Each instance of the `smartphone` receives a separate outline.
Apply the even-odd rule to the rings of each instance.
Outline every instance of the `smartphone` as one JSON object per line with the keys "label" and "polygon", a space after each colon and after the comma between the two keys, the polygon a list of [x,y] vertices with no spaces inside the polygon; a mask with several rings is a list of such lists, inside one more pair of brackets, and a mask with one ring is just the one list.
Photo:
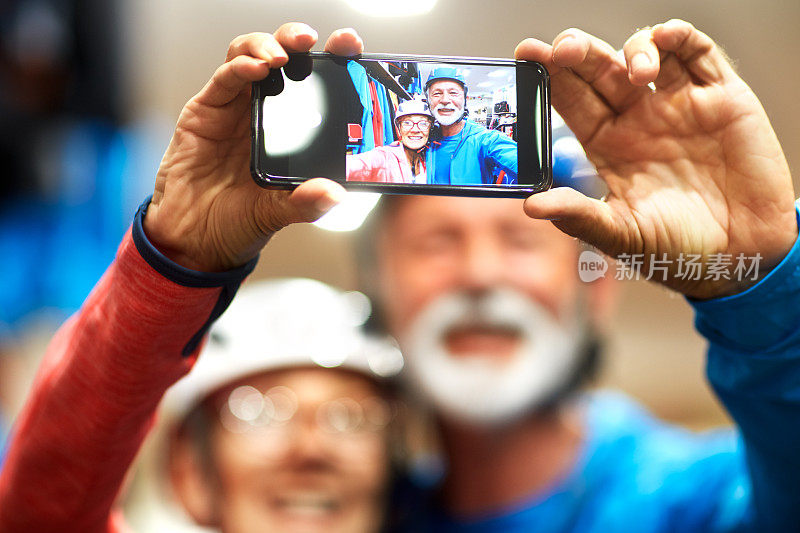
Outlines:
{"label": "smartphone", "polygon": [[266,188],[292,188],[313,177],[325,177],[339,182],[349,189],[387,193],[511,197],[525,197],[551,187],[552,171],[549,75],[540,63],[502,59],[371,54],[348,57],[312,52],[302,54],[290,54],[288,63],[252,86],[252,114],[251,175],[257,184]]}

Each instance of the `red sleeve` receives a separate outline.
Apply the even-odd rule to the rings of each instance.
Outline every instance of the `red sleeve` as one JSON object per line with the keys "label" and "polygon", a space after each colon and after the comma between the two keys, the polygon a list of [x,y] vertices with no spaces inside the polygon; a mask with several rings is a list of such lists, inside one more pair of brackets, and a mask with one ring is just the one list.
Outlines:
{"label": "red sleeve", "polygon": [[23,410],[17,418],[0,479],[0,529],[3,533],[48,531],[57,532],[118,532],[124,529],[111,510],[127,470],[151,426],[158,403],[167,388],[190,369],[196,357],[196,351],[186,358],[180,354],[192,337],[203,328],[219,299],[221,287],[193,288],[174,283],[154,270],[139,254],[128,231],[115,260],[78,313],[62,327],[51,342]]}

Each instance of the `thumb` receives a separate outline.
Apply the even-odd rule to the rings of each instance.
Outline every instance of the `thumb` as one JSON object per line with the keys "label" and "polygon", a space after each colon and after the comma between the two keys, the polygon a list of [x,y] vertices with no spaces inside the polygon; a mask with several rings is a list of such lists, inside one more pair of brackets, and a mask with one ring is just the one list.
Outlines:
{"label": "thumb", "polygon": [[266,190],[261,190],[260,203],[257,216],[259,220],[258,224],[264,235],[268,236],[293,223],[312,222],[318,219],[343,199],[346,193],[345,189],[340,185],[330,180],[322,178],[315,178],[302,183],[294,191]]}
{"label": "thumb", "polygon": [[617,230],[612,211],[607,203],[588,197],[574,189],[567,187],[559,187],[528,197],[524,203],[524,212],[532,218],[552,221],[555,226],[568,235],[575,237],[609,254],[614,254],[613,246],[616,241]]}
{"label": "thumb", "polygon": [[314,178],[303,183],[294,190],[288,199],[288,205],[294,212],[294,218],[289,222],[312,222],[318,219],[343,200],[346,195],[346,190],[339,184],[331,180],[322,178]]}

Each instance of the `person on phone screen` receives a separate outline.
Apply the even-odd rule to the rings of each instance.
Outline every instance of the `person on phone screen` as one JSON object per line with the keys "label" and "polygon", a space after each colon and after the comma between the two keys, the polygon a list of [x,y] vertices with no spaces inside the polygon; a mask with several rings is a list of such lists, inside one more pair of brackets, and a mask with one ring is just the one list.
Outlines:
{"label": "person on phone screen", "polygon": [[437,67],[431,71],[425,85],[428,104],[435,118],[439,134],[433,141],[427,157],[428,182],[432,184],[460,185],[516,184],[518,171],[517,143],[500,132],[490,130],[469,119],[466,107],[467,87],[465,78],[456,67]]}
{"label": "person on phone screen", "polygon": [[407,100],[399,104],[395,117],[394,123],[400,139],[388,145],[377,147],[366,152],[346,156],[347,181],[383,182],[388,183],[427,183],[426,164],[426,153],[429,142],[429,136],[433,122],[433,116],[425,103],[419,100]]}

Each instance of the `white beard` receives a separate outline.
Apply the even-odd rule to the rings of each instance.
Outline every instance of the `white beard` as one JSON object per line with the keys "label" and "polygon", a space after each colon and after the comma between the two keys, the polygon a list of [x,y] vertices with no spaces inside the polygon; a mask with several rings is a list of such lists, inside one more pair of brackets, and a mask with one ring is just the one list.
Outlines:
{"label": "white beard", "polygon": [[[433,114],[437,121],[443,126],[448,126],[453,124],[457,122],[463,118],[463,108],[459,108],[455,106],[445,106],[442,104],[438,104],[432,111]],[[442,117],[439,113],[439,110],[444,107],[450,109],[455,108],[455,111],[451,115]]]}
{"label": "white beard", "polygon": [[[427,306],[410,327],[403,346],[407,359],[407,374],[412,386],[442,414],[460,422],[480,426],[493,426],[516,420],[548,401],[572,379],[581,359],[585,328],[582,321],[574,317],[566,326],[560,323],[538,303],[510,289],[497,289],[478,299],[464,293],[451,293],[436,300]],[[491,353],[454,356],[447,351],[444,340],[448,331],[455,327],[472,325],[514,329],[521,335],[521,345],[509,360],[499,361]]]}

